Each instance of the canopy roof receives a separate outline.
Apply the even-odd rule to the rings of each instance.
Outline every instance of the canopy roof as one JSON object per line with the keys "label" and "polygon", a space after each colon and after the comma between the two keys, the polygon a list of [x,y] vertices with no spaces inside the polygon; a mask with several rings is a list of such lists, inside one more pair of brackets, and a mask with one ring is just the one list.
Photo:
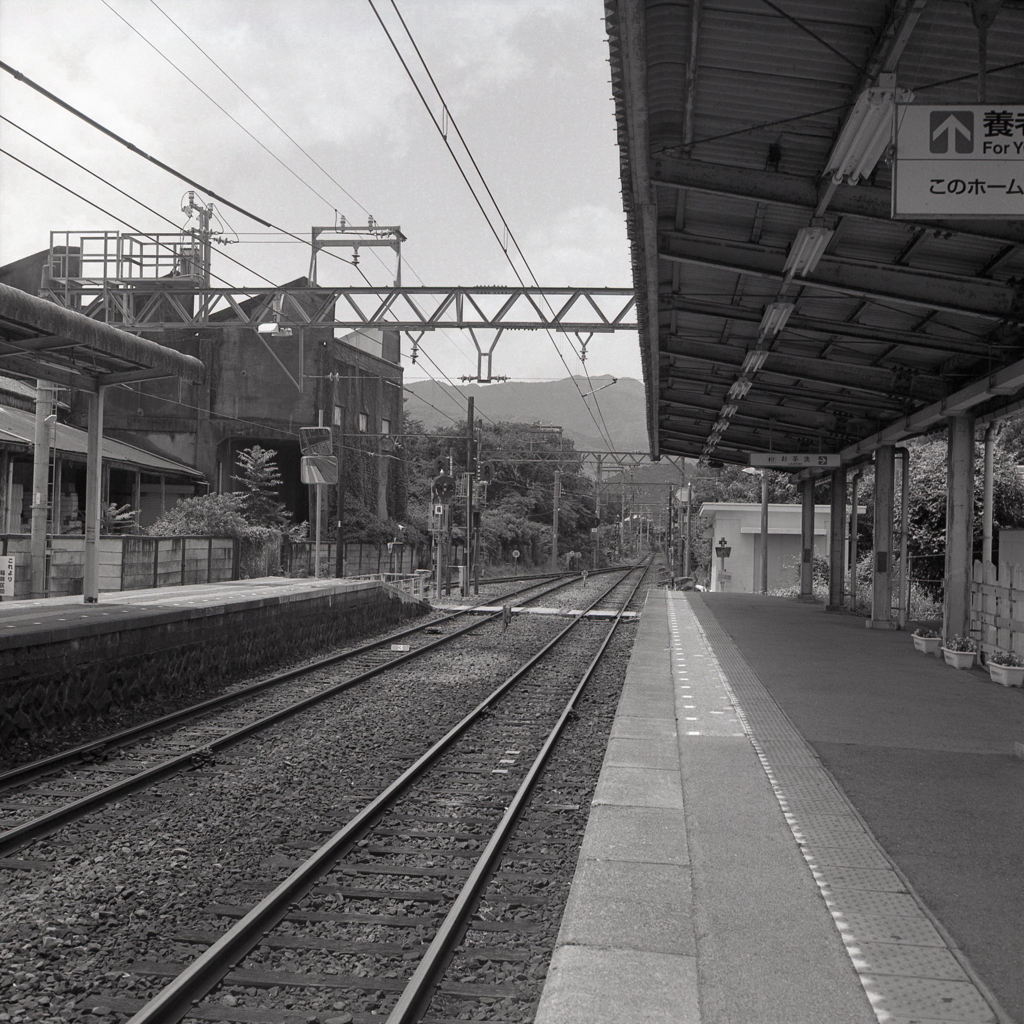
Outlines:
{"label": "canopy roof", "polygon": [[[825,172],[837,137],[858,96],[887,72],[920,103],[978,103],[978,37],[969,3],[946,0],[606,0],[623,185],[638,307],[651,452],[745,463],[748,451],[842,451],[848,460],[932,426],[954,411],[989,414],[1018,400],[1024,381],[1024,221],[1006,219],[899,221],[890,218],[891,171],[884,159],[862,183],[829,188]],[[987,102],[1022,119],[1016,133],[1024,141],[1024,1],[1006,0],[987,33]],[[827,248],[807,277],[785,275],[798,232],[813,223],[826,231]],[[788,317],[777,335],[761,323],[773,303]]]}
{"label": "canopy roof", "polygon": [[7,285],[0,283],[0,369],[5,373],[36,378],[87,391],[94,391],[101,386],[177,375],[190,382],[202,382],[205,371],[201,361],[155,342],[135,336]]}

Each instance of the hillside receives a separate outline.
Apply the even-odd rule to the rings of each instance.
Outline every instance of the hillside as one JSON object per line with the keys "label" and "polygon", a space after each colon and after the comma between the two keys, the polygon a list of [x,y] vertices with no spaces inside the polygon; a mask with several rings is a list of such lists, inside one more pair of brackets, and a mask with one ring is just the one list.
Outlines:
{"label": "hillside", "polygon": [[[496,421],[534,422],[562,425],[565,436],[573,440],[578,450],[610,450],[587,411],[586,405],[597,415],[596,398],[616,451],[648,451],[643,384],[634,378],[621,378],[584,403],[571,377],[556,381],[538,382],[499,382],[489,385],[469,384],[455,388],[430,381],[411,383],[406,393],[405,414],[432,428],[451,424],[449,416],[459,419],[459,409],[465,409],[465,397],[474,396],[477,413]],[[583,394],[608,384],[613,378],[605,376],[575,378]]]}

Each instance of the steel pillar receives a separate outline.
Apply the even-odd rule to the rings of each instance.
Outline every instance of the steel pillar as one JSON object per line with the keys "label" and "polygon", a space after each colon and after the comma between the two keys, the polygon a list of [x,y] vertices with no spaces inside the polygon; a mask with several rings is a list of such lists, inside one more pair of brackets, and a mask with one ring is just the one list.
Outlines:
{"label": "steel pillar", "polygon": [[83,594],[85,603],[95,603],[98,599],[98,552],[101,518],[101,494],[103,477],[102,457],[103,416],[105,387],[97,387],[96,393],[87,392],[88,412],[87,463],[86,476],[86,502],[84,532],[84,569]]}
{"label": "steel pillar", "polygon": [[985,565],[993,563],[993,510],[994,428],[993,424],[988,424],[985,429],[984,440],[983,512],[983,543],[982,560]]}
{"label": "steel pillar", "polygon": [[768,483],[767,470],[761,470],[762,491],[761,496],[760,531],[759,592],[760,594],[768,594]]}
{"label": "steel pillar", "polygon": [[51,385],[43,380],[37,380],[36,384],[32,492],[30,508],[30,552],[31,598],[46,598],[47,586],[46,558],[49,503],[49,461],[51,442],[52,409],[54,393]]}
{"label": "steel pillar", "polygon": [[846,472],[844,468],[839,468],[832,471],[831,478],[829,549],[829,593],[827,610],[834,611],[842,608],[844,593],[844,576],[845,554],[844,549],[846,510]]}
{"label": "steel pillar", "polygon": [[956,634],[968,636],[970,626],[970,589],[972,561],[974,476],[974,432],[973,416],[963,415],[948,418],[946,542],[944,582],[943,635],[947,639]]}
{"label": "steel pillar", "polygon": [[893,528],[894,514],[895,450],[893,445],[884,445],[875,450],[875,477],[873,545],[872,606],[870,623],[873,628],[895,628],[892,615]]}
{"label": "steel pillar", "polygon": [[815,515],[814,492],[814,479],[808,479],[801,482],[801,497],[802,501],[801,518],[801,543],[800,588],[799,600],[813,601],[813,568]]}

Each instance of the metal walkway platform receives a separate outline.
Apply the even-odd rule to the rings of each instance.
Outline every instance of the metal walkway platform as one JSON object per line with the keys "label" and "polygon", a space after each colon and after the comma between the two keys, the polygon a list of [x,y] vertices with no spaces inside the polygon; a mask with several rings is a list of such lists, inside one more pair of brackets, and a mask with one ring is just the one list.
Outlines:
{"label": "metal walkway platform", "polygon": [[866,631],[861,620],[781,598],[653,592],[645,607],[555,953],[536,1020],[540,1024],[723,1024],[1004,1022],[1024,1019],[1024,814],[1024,761],[1014,756],[1014,743],[1024,738],[1024,693],[995,686],[980,671],[958,672],[915,651],[908,634]]}

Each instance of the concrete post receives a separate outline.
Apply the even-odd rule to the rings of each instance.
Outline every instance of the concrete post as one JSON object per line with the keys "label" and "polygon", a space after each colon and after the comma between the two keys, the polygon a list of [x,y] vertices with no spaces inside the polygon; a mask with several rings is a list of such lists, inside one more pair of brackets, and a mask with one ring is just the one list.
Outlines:
{"label": "concrete post", "polygon": [[760,526],[760,551],[759,574],[759,593],[768,594],[768,483],[767,470],[761,470],[762,484]]}
{"label": "concrete post", "polygon": [[95,603],[98,599],[98,544],[101,520],[101,493],[103,477],[102,459],[103,411],[105,389],[98,385],[95,393],[87,393],[88,411],[87,465],[86,476],[86,502],[84,532],[84,570],[83,593],[85,603]]}
{"label": "concrete post", "polygon": [[46,564],[47,530],[49,502],[49,462],[53,392],[51,385],[44,380],[37,380],[36,384],[32,492],[30,508],[30,554],[31,598],[42,598],[46,596],[47,584]]}
{"label": "concrete post", "polygon": [[799,600],[813,601],[813,564],[815,515],[814,492],[814,479],[807,479],[801,482],[802,509],[801,514],[801,543],[800,588]]}
{"label": "concrete post", "polygon": [[858,501],[859,483],[862,471],[859,469],[854,472],[851,487],[851,508],[849,546],[849,611],[856,611],[857,599],[857,571],[858,537],[859,526],[858,521]]}
{"label": "concrete post", "polygon": [[993,555],[993,496],[994,428],[993,424],[988,424],[985,429],[984,440],[983,512],[983,545],[982,560],[985,565],[991,564]]}
{"label": "concrete post", "polygon": [[970,627],[970,587],[972,563],[974,476],[974,441],[973,418],[967,415],[951,417],[948,422],[946,536],[943,632],[945,639],[957,634],[968,636]]}
{"label": "concrete post", "polygon": [[894,515],[895,448],[891,445],[882,445],[875,451],[875,481],[873,539],[873,575],[871,624],[872,628],[895,628],[892,618],[893,525]]}
{"label": "concrete post", "polygon": [[846,472],[843,467],[831,471],[831,506],[829,544],[829,594],[827,610],[834,611],[841,609],[843,605],[844,587],[844,570],[845,560],[844,551],[846,508]]}

